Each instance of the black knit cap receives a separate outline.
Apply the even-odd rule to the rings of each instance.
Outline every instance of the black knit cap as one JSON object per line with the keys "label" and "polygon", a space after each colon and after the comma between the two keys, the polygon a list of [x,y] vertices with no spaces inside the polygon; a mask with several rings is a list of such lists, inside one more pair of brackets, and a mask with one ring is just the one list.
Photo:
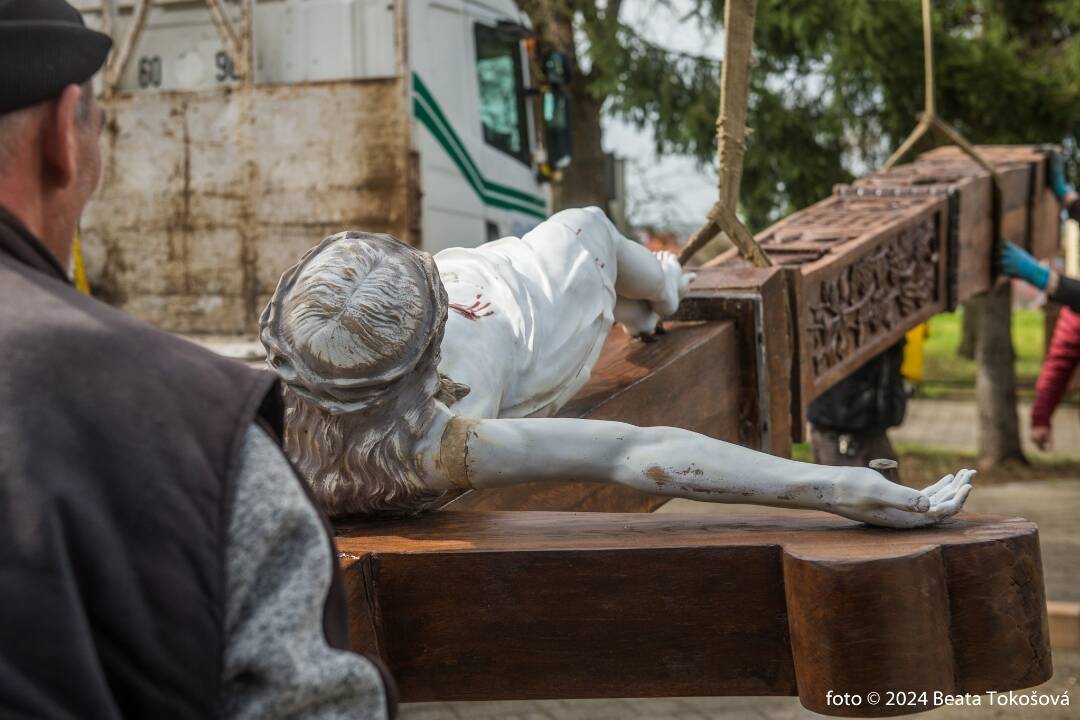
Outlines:
{"label": "black knit cap", "polygon": [[112,43],[107,35],[86,28],[80,12],[63,0],[0,0],[0,115],[57,97],[69,84],[81,84],[90,78],[103,66]]}

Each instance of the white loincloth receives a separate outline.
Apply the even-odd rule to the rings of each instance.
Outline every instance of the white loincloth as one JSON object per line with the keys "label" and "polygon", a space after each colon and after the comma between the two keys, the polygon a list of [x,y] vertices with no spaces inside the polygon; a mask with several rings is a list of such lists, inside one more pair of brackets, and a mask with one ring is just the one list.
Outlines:
{"label": "white loincloth", "polygon": [[597,207],[559,212],[521,238],[507,237],[474,249],[454,248],[440,252],[434,257],[451,302],[439,369],[445,376],[471,387],[471,393],[452,407],[457,414],[483,418],[543,417],[553,415],[586,383],[613,323],[618,244],[624,240],[610,221]]}

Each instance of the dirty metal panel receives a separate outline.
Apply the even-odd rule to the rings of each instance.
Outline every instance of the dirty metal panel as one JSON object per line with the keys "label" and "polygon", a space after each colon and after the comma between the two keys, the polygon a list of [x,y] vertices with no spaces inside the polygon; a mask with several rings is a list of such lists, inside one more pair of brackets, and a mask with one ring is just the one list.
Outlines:
{"label": "dirty metal panel", "polygon": [[99,296],[153,324],[179,332],[249,333],[282,272],[324,236],[347,229],[387,232],[411,241],[409,233],[410,141],[404,89],[398,78],[258,87],[250,89],[124,94],[106,101],[111,121],[103,139],[103,177],[101,187],[83,217],[82,234],[91,283]]}

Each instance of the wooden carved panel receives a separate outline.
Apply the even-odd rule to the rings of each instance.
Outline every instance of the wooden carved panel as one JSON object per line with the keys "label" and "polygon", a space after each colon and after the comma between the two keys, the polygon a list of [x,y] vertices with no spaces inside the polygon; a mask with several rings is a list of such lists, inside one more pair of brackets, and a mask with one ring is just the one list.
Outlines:
{"label": "wooden carved panel", "polygon": [[940,238],[932,216],[903,229],[839,272],[823,278],[806,298],[808,322],[805,329],[812,372],[815,378],[819,378],[880,336],[909,326],[905,321],[937,302],[942,269]]}
{"label": "wooden carved panel", "polygon": [[992,185],[990,175],[972,164],[957,169],[955,163],[921,159],[856,181],[851,185],[839,185],[834,188],[835,194],[842,196],[870,196],[893,197],[939,196],[948,198],[949,207],[949,226],[946,246],[949,294],[948,307],[952,308],[976,294],[989,288],[992,280],[993,212]]}
{"label": "wooden carved panel", "polygon": [[815,262],[799,268],[792,280],[796,285],[792,301],[798,316],[799,402],[804,411],[810,401],[899,340],[908,330],[946,308],[948,268],[947,255],[948,201],[943,197],[928,197],[906,214],[892,220],[889,226],[863,236]]}

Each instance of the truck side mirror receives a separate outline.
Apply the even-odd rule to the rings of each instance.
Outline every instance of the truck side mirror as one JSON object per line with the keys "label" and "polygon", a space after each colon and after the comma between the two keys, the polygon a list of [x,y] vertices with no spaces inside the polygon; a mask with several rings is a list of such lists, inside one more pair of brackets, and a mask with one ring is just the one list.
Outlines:
{"label": "truck side mirror", "polygon": [[572,110],[570,97],[561,89],[548,88],[542,91],[542,107],[545,126],[545,141],[548,167],[553,171],[561,170],[570,164],[572,157],[573,134],[572,125]]}

